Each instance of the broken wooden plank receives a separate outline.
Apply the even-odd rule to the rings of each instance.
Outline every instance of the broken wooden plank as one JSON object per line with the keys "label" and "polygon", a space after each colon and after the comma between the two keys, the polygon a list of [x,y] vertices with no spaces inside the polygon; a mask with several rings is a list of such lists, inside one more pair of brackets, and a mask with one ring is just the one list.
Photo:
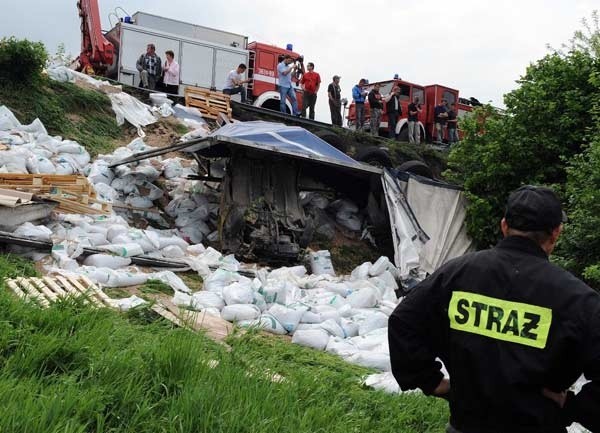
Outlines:
{"label": "broken wooden plank", "polygon": [[56,279],[61,285],[67,293],[74,298],[82,298],[83,303],[87,305],[91,303],[97,306],[89,296],[84,293],[80,292],[76,287],[72,286],[67,279],[61,276],[57,276]]}
{"label": "broken wooden plank", "polygon": [[26,278],[21,277],[14,280],[19,286],[22,290],[26,292],[27,296],[37,301],[44,307],[48,307],[50,304],[48,300],[30,283],[28,282]]}
{"label": "broken wooden plank", "polygon": [[104,306],[102,302],[96,297],[97,291],[93,289],[95,287],[91,282],[85,287],[79,282],[77,278],[69,276],[65,278],[70,284],[74,287],[84,296],[89,299],[95,306],[100,307]]}
{"label": "broken wooden plank", "polygon": [[107,306],[113,307],[113,300],[107,295],[98,287],[85,275],[78,276],[96,296]]}
{"label": "broken wooden plank", "polygon": [[53,302],[54,302],[58,299],[58,295],[47,287],[40,278],[30,278],[30,282],[48,299]]}
{"label": "broken wooden plank", "polygon": [[43,279],[44,283],[62,298],[66,298],[69,294],[67,291],[62,288],[51,278],[47,276],[44,276]]}
{"label": "broken wooden plank", "polygon": [[24,291],[18,286],[14,280],[7,280],[7,284],[9,287],[18,297],[22,299],[26,299],[27,295],[25,291]]}

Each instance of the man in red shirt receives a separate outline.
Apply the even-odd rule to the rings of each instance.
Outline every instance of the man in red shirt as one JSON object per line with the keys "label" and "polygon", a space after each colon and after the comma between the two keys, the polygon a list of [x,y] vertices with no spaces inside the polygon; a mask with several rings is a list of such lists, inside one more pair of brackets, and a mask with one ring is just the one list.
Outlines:
{"label": "man in red shirt", "polygon": [[307,65],[308,71],[303,74],[300,82],[304,90],[301,116],[306,118],[307,107],[309,110],[309,118],[314,121],[315,115],[315,106],[317,98],[317,93],[321,83],[320,75],[314,71],[314,63],[310,62]]}

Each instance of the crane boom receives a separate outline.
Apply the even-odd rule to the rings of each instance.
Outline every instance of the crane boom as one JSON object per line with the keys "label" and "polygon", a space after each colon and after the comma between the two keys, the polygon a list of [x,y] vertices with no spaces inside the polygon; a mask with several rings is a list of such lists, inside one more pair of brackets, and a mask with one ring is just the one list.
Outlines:
{"label": "crane boom", "polygon": [[81,21],[81,52],[79,58],[79,70],[89,74],[94,74],[103,73],[113,63],[114,53],[114,47],[112,43],[108,41],[102,32],[98,1],[96,0],[78,0],[77,4]]}

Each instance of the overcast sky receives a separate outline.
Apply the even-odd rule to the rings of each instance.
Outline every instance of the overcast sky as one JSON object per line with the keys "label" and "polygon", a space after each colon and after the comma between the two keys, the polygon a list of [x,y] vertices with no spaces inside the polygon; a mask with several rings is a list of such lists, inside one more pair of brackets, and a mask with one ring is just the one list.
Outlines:
{"label": "overcast sky", "polygon": [[[289,43],[309,61],[313,61],[324,82],[317,107],[318,119],[329,121],[326,87],[334,74],[341,75],[342,94],[350,99],[351,87],[363,76],[372,82],[390,79],[397,73],[405,80],[424,85],[437,83],[458,89],[463,97],[473,97],[502,107],[502,95],[516,87],[515,81],[525,72],[527,65],[548,53],[547,44],[557,48],[570,39],[574,31],[581,28],[581,19],[590,17],[593,9],[600,9],[600,0],[508,0],[491,2],[479,0],[413,0],[328,1],[304,0],[299,2],[256,0],[99,0],[103,29],[110,29],[108,14],[120,5],[131,15],[138,10],[246,35],[249,39],[284,46]],[[78,55],[80,45],[80,24],[75,0],[0,0],[4,10],[0,17],[0,35],[41,40],[52,54],[60,42],[64,43],[68,52]]]}

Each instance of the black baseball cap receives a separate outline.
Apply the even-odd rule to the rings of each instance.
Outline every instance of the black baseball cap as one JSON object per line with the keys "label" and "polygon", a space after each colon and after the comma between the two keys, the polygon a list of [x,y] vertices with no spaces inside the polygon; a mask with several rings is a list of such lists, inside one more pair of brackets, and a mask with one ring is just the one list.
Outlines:
{"label": "black baseball cap", "polygon": [[549,188],[529,185],[525,185],[515,190],[509,195],[505,215],[506,222],[510,228],[523,231],[547,231],[558,227],[561,223],[566,222],[566,216],[562,209],[560,201],[555,192]]}

